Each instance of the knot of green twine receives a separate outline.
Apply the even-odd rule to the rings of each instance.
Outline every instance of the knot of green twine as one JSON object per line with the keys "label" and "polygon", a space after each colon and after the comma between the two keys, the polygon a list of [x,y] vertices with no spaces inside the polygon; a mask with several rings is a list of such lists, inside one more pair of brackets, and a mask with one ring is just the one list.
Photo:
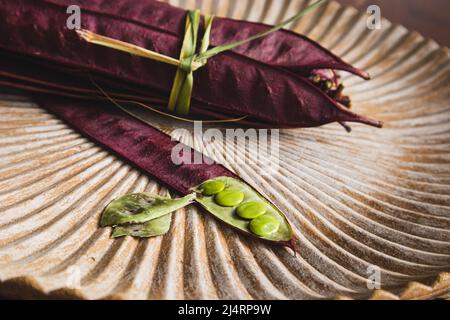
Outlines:
{"label": "knot of green twine", "polygon": [[189,59],[181,59],[179,69],[187,73],[193,72],[193,59],[191,58],[187,58]]}
{"label": "knot of green twine", "polygon": [[205,30],[200,49],[198,54],[196,54],[197,39],[200,22],[200,10],[188,11],[186,22],[185,35],[180,56],[180,61],[170,96],[168,108],[170,112],[174,112],[180,115],[188,115],[190,110],[192,92],[194,81],[193,72],[206,64],[208,59],[216,55],[233,49],[247,43],[266,36],[281,29],[291,23],[297,21],[306,14],[325,3],[328,0],[318,0],[299,12],[288,20],[282,22],[267,30],[243,40],[232,43],[219,46],[208,50],[210,42],[210,35],[214,18],[213,16],[205,16]]}

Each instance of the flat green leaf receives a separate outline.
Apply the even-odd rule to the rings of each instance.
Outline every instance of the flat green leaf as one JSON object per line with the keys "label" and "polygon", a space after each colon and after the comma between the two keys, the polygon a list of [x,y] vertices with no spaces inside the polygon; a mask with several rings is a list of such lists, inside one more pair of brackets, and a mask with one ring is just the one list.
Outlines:
{"label": "flat green leaf", "polygon": [[266,36],[283,28],[289,24],[298,20],[305,15],[323,4],[329,0],[318,0],[287,20],[282,22],[267,30],[262,32],[243,40],[228,44],[218,46],[207,51],[199,54],[196,59],[198,61],[203,61],[211,58],[216,55],[233,49],[237,47]]}
{"label": "flat green leaf", "polygon": [[172,219],[172,213],[165,215],[161,217],[147,222],[142,224],[136,224],[124,226],[119,226],[115,227],[112,233],[112,238],[116,238],[126,236],[130,236],[140,238],[147,238],[160,236],[164,235],[169,232],[170,227]]}
{"label": "flat green leaf", "polygon": [[[214,16],[208,15],[206,15],[204,21],[205,19],[205,30],[200,49],[199,50],[199,54],[201,54],[205,53],[208,49],[210,45],[210,38],[212,27],[212,25],[214,20]],[[202,66],[206,65],[207,61],[207,59],[202,59],[204,60],[200,61],[201,65]]]}
{"label": "flat green leaf", "polygon": [[178,114],[185,115],[189,114],[193,84],[193,74],[192,65],[196,51],[198,35],[198,31],[200,22],[200,10],[189,11],[187,16],[185,30],[185,35],[180,55],[180,62],[181,64],[177,71],[169,100],[168,108],[170,112],[175,112]]}
{"label": "flat green leaf", "polygon": [[192,203],[196,196],[195,193],[182,198],[174,199],[149,193],[138,193],[123,196],[113,201],[104,209],[101,220],[101,227],[122,225],[127,224],[141,224],[156,219],[173,212]]}
{"label": "flat green leaf", "polygon": [[[263,237],[257,235],[251,232],[250,227],[250,220],[244,219],[239,216],[236,211],[237,207],[223,207],[216,203],[215,196],[206,196],[199,194],[195,200],[198,203],[210,213],[220,220],[231,226],[255,237],[274,242],[288,242],[292,240],[294,236],[291,226],[284,214],[258,192],[244,182],[228,177],[220,177],[206,181],[202,184],[212,181],[219,181],[225,184],[225,190],[232,190],[244,192],[244,200],[240,205],[251,202],[259,202],[264,203],[267,207],[265,214],[276,218],[280,223],[279,229],[275,232]],[[194,189],[197,193],[202,193],[201,185]]]}

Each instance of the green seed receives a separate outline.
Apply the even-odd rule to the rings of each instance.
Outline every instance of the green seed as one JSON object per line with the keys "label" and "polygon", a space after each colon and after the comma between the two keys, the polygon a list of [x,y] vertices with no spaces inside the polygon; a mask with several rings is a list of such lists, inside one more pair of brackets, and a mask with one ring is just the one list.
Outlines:
{"label": "green seed", "polygon": [[249,226],[251,231],[255,234],[262,237],[266,237],[275,232],[279,229],[280,225],[280,221],[276,218],[270,215],[263,215],[251,221]]}
{"label": "green seed", "polygon": [[250,219],[248,220],[254,219],[266,213],[267,211],[267,207],[264,203],[255,201],[253,202],[248,202],[241,205],[237,208],[236,213],[241,217],[245,219]]}
{"label": "green seed", "polygon": [[203,183],[200,188],[202,190],[202,194],[206,196],[211,196],[217,194],[225,189],[225,185],[223,182],[219,181],[211,181]]}
{"label": "green seed", "polygon": [[215,202],[221,206],[226,207],[233,207],[239,205],[244,199],[244,193],[240,191],[230,190],[226,190],[219,193],[215,196]]}

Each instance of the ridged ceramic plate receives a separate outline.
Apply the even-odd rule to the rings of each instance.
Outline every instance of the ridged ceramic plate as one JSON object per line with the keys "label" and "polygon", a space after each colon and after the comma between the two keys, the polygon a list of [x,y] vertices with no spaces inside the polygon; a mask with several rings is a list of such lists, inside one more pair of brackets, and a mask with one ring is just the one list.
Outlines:
{"label": "ridged ceramic plate", "polygon": [[[289,217],[299,238],[299,253],[295,258],[289,250],[277,250],[242,236],[192,207],[176,213],[170,233],[164,237],[140,241],[129,238],[110,240],[108,229],[98,229],[98,221],[102,208],[112,199],[127,192],[159,189],[158,184],[84,138],[25,98],[2,95],[0,106],[0,295],[13,297],[57,297],[151,299],[309,299],[342,297],[365,298],[429,298],[446,295],[450,285],[450,216],[450,51],[402,27],[383,21],[383,29],[372,31],[366,28],[366,15],[332,2],[300,21],[292,28],[315,39],[351,63],[370,71],[374,80],[367,82],[347,75],[345,80],[357,111],[385,121],[386,127],[381,130],[355,125],[353,133],[347,134],[338,124],[312,129],[283,130],[280,135],[281,170],[277,175],[265,177],[258,174],[256,166],[224,163],[266,193]],[[261,0],[173,1],[176,5],[192,7],[236,18],[275,23],[307,4],[303,1]],[[373,292],[367,288],[367,271],[373,264],[381,269],[382,290]],[[200,147],[186,136],[181,140]],[[214,148],[214,144],[206,146],[207,154]]]}

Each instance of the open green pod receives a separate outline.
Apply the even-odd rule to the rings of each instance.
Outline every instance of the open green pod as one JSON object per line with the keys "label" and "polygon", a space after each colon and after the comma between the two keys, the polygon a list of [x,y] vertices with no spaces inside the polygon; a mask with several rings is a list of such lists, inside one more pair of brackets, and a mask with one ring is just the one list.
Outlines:
{"label": "open green pod", "polygon": [[173,199],[149,193],[137,193],[135,194],[128,194],[113,201],[104,209],[100,223],[101,227],[113,226],[131,224],[139,224],[148,222],[169,214],[192,203],[196,196],[195,194],[191,194],[184,197],[183,198]]}
{"label": "open green pod", "polygon": [[[237,179],[229,177],[218,177],[213,179],[209,180],[194,188],[194,191],[198,193],[195,201],[201,205],[206,211],[228,225],[246,234],[259,239],[273,243],[289,247],[295,251],[295,237],[291,226],[285,215],[271,202],[249,185]],[[256,233],[255,228],[251,228],[251,224],[254,219],[245,219],[238,214],[238,208],[250,203],[252,204],[259,203],[267,208],[263,215],[269,219],[260,219],[260,221],[277,221],[275,228],[265,228],[265,224],[261,225],[262,229],[270,231],[266,233],[264,231]],[[240,193],[244,195],[243,200],[239,203],[232,206],[223,206],[223,193],[233,194]],[[213,183],[223,183],[225,187],[222,192],[212,195],[208,192],[204,194],[205,186],[209,186]],[[254,226],[259,221],[254,221]]]}

